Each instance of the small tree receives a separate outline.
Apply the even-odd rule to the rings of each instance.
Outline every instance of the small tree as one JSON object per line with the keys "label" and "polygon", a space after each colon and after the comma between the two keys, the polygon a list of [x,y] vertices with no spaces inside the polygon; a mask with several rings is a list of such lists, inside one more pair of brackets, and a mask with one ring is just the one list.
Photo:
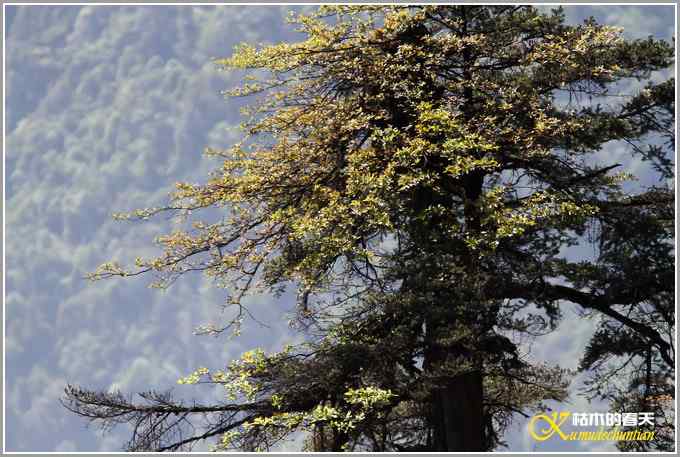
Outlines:
{"label": "small tree", "polygon": [[[254,290],[279,294],[288,285],[298,289],[298,324],[310,335],[306,343],[270,355],[255,349],[218,372],[201,368],[180,382],[221,384],[227,389],[224,404],[187,406],[165,394],[147,393],[138,405],[123,395],[92,392],[69,386],[63,402],[68,409],[104,424],[133,423],[132,450],[179,450],[215,436],[217,449],[267,449],[298,431],[306,431],[308,449],[478,451],[496,448],[513,415],[543,408],[543,400],[565,400],[568,383],[563,368],[534,363],[519,350],[521,341],[555,329],[563,301],[605,318],[582,360],[583,368],[612,369],[606,361],[629,355],[639,361],[631,370],[633,385],[646,385],[645,399],[673,393],[672,239],[673,197],[670,187],[654,187],[631,196],[623,191],[623,182],[634,178],[600,152],[604,143],[622,139],[669,176],[672,167],[663,147],[644,147],[645,139],[656,132],[672,134],[674,80],[647,87],[624,103],[599,105],[621,81],[644,78],[672,64],[672,46],[660,40],[623,40],[620,29],[588,22],[567,26],[560,10],[545,15],[530,6],[331,6],[293,19],[307,40],[262,47],[239,46],[232,57],[217,61],[223,67],[256,71],[232,96],[262,96],[247,114],[244,140],[227,151],[208,150],[225,161],[205,185],[178,184],[170,206],[139,211],[127,217],[149,217],[167,210],[189,215],[211,207],[222,207],[226,218],[212,223],[194,222],[192,228],[159,238],[164,253],[154,260],[137,259],[135,271],[108,262],[93,274],[93,279],[156,272],[161,288],[188,271],[201,270],[226,287],[237,317],[227,325],[205,331],[217,333],[239,325],[247,312],[241,300]],[[600,247],[597,259],[568,260],[563,249],[587,242],[586,235]],[[592,388],[616,403],[622,398],[610,386]],[[646,377],[638,382],[644,364]]]}

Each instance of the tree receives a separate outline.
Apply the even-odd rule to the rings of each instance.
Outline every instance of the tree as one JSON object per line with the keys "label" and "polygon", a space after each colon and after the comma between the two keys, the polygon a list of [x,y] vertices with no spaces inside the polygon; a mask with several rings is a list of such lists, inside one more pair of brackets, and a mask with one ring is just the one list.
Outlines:
{"label": "tree", "polygon": [[[653,429],[657,437],[653,443],[642,441],[625,441],[618,443],[620,449],[647,451],[653,450],[672,451],[675,445],[674,412],[674,307],[674,208],[656,198],[653,189],[647,195],[647,202],[629,200],[628,205],[599,219],[601,225],[598,239],[600,255],[598,264],[586,275],[578,271],[572,278],[589,287],[595,286],[601,290],[615,291],[626,299],[619,299],[619,308],[631,321],[643,325],[637,330],[614,316],[601,320],[597,331],[593,336],[581,361],[581,368],[593,372],[588,390],[591,396],[610,400],[614,409],[628,411],[652,411],[658,419]],[[674,86],[672,80],[646,90],[627,104],[622,115],[636,118],[636,123],[643,132],[648,128],[660,131],[669,149],[674,150]],[[632,143],[634,150],[646,160],[651,160],[661,179],[673,180],[672,164],[658,145],[643,149]],[[657,333],[668,345],[653,343],[649,329]],[[650,96],[656,99],[655,105],[649,103]]]}
{"label": "tree", "polygon": [[[225,162],[204,185],[179,183],[168,207],[145,209],[123,217],[146,218],[167,210],[191,218],[205,208],[220,207],[226,217],[213,223],[194,221],[191,228],[158,238],[164,254],[151,260],[138,259],[132,271],[110,262],[98,268],[93,279],[155,273],[162,288],[189,271],[201,270],[225,287],[236,314],[233,321],[204,331],[216,334],[239,325],[248,312],[241,300],[254,290],[278,294],[290,286],[298,290],[297,326],[308,334],[306,343],[270,355],[255,349],[218,372],[202,368],[179,382],[220,384],[227,390],[223,404],[183,404],[166,393],[147,392],[139,404],[120,393],[109,394],[68,386],[63,402],[69,410],[108,426],[123,422],[135,426],[129,450],[177,450],[214,437],[218,449],[266,449],[300,431],[307,431],[307,447],[316,450],[488,450],[502,444],[502,433],[515,415],[543,409],[543,401],[566,399],[569,371],[533,361],[520,350],[523,341],[556,328],[562,303],[570,302],[603,319],[582,361],[583,369],[617,370],[617,363],[630,367],[631,386],[647,385],[644,397],[673,394],[673,323],[672,290],[673,194],[669,183],[632,194],[624,193],[624,183],[634,177],[608,161],[601,147],[611,141],[623,141],[672,180],[672,166],[665,147],[650,140],[660,133],[673,137],[674,80],[649,85],[620,104],[607,97],[625,81],[645,78],[672,65],[673,48],[663,40],[624,40],[619,29],[591,21],[567,26],[560,9],[546,15],[529,6],[368,6],[323,6],[318,13],[293,17],[307,40],[255,48],[244,43],[218,65],[252,71],[254,75],[230,95],[260,97],[247,114],[243,141],[227,151],[207,150]],[[590,242],[600,249],[595,259],[569,260],[563,249]],[[601,383],[594,391],[616,402],[626,396]],[[637,381],[642,365],[648,367],[643,383]],[[631,366],[621,360],[628,355],[637,361]]]}

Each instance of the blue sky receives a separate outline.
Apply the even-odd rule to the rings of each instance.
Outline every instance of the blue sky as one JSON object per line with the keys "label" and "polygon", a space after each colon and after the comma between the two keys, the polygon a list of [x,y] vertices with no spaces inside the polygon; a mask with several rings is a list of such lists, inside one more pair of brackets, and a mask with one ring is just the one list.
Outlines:
{"label": "blue sky", "polygon": [[[238,83],[237,75],[217,72],[210,59],[226,56],[237,42],[274,42],[296,38],[284,21],[290,7],[56,6],[9,6],[6,10],[6,267],[6,451],[119,451],[129,435],[123,427],[105,436],[64,410],[58,401],[65,383],[127,391],[174,388],[180,395],[193,396],[195,387],[175,385],[176,380],[199,366],[218,368],[241,353],[256,346],[274,350],[295,337],[287,327],[285,316],[293,308],[290,298],[253,297],[251,309],[257,318],[271,324],[267,329],[249,323],[241,337],[233,339],[194,336],[191,331],[199,325],[224,320],[220,308],[224,295],[199,276],[185,278],[165,293],[147,289],[148,277],[91,283],[82,277],[105,260],[129,261],[135,257],[153,254],[152,239],[171,228],[171,222],[162,218],[142,223],[123,223],[110,220],[111,213],[162,203],[176,180],[200,182],[218,163],[201,155],[204,146],[225,147],[238,139],[238,100],[224,100],[219,92]],[[610,5],[599,7],[566,7],[570,23],[591,15],[608,24],[624,26],[629,37],[657,36],[669,40],[673,32],[673,7],[627,7]],[[577,319],[574,306],[566,306],[564,326],[531,347],[532,357],[574,368],[595,322]],[[536,446],[529,438],[523,422],[518,421],[506,437],[512,451],[566,449],[553,442]],[[619,145],[613,145],[603,152],[644,176],[645,170]],[[568,408],[575,411],[606,410],[574,395]],[[595,446],[581,446],[574,450],[596,450]],[[208,390],[200,395],[219,395]]]}

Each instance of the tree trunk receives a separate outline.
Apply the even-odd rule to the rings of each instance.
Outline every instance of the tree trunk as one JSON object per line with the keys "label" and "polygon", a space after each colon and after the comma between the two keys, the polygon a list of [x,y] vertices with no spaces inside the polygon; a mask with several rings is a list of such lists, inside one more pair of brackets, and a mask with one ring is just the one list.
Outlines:
{"label": "tree trunk", "polygon": [[434,392],[433,399],[432,425],[433,439],[433,451],[458,451],[479,452],[484,451],[483,447],[482,388],[482,377],[480,371],[473,371],[458,376],[450,380],[445,387]]}
{"label": "tree trunk", "polygon": [[431,436],[428,445],[430,451],[456,451],[479,452],[484,451],[483,444],[483,379],[481,370],[475,369],[456,374],[447,375],[445,367],[462,358],[475,367],[479,367],[471,354],[458,350],[453,346],[440,344],[440,338],[446,337],[448,325],[436,325],[436,321],[430,320],[425,327],[426,350],[423,368],[434,384],[430,397],[429,416]]}

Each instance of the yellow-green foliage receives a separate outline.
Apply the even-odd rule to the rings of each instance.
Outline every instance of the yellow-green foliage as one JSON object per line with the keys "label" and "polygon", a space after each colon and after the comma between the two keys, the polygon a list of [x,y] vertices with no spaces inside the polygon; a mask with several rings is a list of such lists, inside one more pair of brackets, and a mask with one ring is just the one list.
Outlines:
{"label": "yellow-green foliage", "polygon": [[[364,257],[372,255],[361,240],[394,231],[396,198],[417,187],[436,187],[442,180],[439,172],[458,179],[478,171],[488,174],[501,171],[508,157],[524,160],[550,155],[551,144],[580,130],[587,119],[557,113],[545,98],[545,87],[522,86],[521,82],[545,66],[550,66],[549,86],[560,87],[583,78],[606,79],[622,70],[610,51],[621,42],[620,29],[592,24],[572,28],[559,35],[547,35],[528,52],[498,46],[488,34],[461,36],[447,33],[427,35],[420,46],[405,42],[388,54],[376,44],[423,22],[431,7],[411,10],[399,7],[333,6],[311,15],[294,15],[291,19],[307,37],[305,41],[264,46],[238,45],[231,57],[215,61],[223,69],[255,69],[269,74],[263,78],[252,77],[231,95],[264,95],[242,127],[249,138],[226,151],[208,150],[209,154],[226,158],[221,169],[205,184],[178,183],[171,207],[194,210],[210,206],[229,206],[231,216],[218,224],[196,226],[192,232],[176,232],[157,240],[166,253],[156,259],[137,259],[136,267],[159,273],[159,288],[187,269],[202,269],[220,283],[237,289],[249,272],[266,266],[284,242],[297,242],[307,255],[278,265],[277,277],[290,279],[312,287],[319,284],[319,273],[341,256]],[[489,78],[485,72],[474,72],[469,78],[446,81],[446,89],[454,93],[472,89],[497,95],[485,98],[472,118],[451,101],[423,100],[426,80],[436,78],[435,69],[447,57],[464,49],[518,59],[515,77],[509,80]],[[502,209],[496,206],[480,210],[486,213],[494,211],[503,223],[486,231],[489,247],[498,239],[519,234],[538,219],[534,213]],[[391,93],[411,101],[418,120],[409,131],[381,125],[390,114],[380,108]],[[376,80],[376,92],[349,93],[343,97],[328,97],[326,87],[342,80],[348,87]],[[551,216],[592,213],[592,208],[579,209],[579,202],[563,202],[550,208]],[[94,277],[130,274],[113,264],[104,264]],[[147,218],[160,210],[155,208],[117,216]],[[426,165],[434,156],[446,160],[438,173]],[[544,19],[536,15],[523,19],[528,27],[540,27]],[[189,261],[198,252],[210,255],[197,264]],[[527,118],[521,122],[512,119],[520,109]],[[476,233],[461,234],[467,241],[479,237]],[[384,23],[378,27],[375,17],[384,15]],[[330,15],[338,22],[330,24],[324,19]],[[418,75],[417,80],[408,80],[404,75]],[[590,63],[593,58],[600,64],[595,69]]]}

